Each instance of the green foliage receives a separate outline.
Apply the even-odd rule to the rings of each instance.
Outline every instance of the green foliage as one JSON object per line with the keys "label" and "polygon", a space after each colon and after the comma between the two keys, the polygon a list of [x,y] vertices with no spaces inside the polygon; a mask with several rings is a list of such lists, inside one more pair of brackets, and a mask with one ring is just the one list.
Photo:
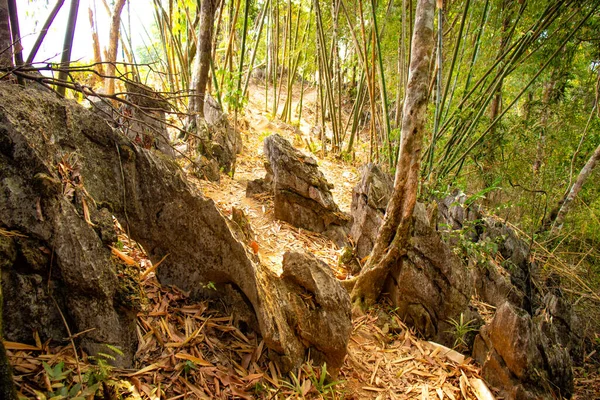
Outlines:
{"label": "green foliage", "polygon": [[196,370],[197,368],[196,364],[192,361],[188,360],[186,360],[183,365],[183,371],[185,375],[189,374],[192,370]]}
{"label": "green foliage", "polygon": [[223,79],[223,84],[221,88],[222,95],[222,99],[227,106],[228,111],[240,111],[244,108],[248,101],[248,97],[242,97],[243,93],[242,94],[243,89],[238,89],[238,82],[241,78],[239,72],[232,72],[222,69],[216,70],[217,79]]}
{"label": "green foliage", "polygon": [[336,398],[336,385],[343,383],[343,381],[332,381],[328,374],[326,362],[320,369],[320,374],[318,369],[313,369],[312,365],[308,364],[307,366],[308,372],[307,372],[309,380],[311,381],[313,386],[320,395],[325,398]]}
{"label": "green foliage", "polygon": [[[477,231],[483,229],[484,225],[482,220],[475,220],[471,221],[464,219],[463,226],[460,230],[451,231],[450,234],[458,239],[457,245],[453,250],[455,254],[472,260],[478,265],[487,265],[491,258],[492,258],[498,253],[498,245],[505,237],[499,236],[493,239],[488,236],[482,235]],[[474,238],[478,238],[475,242]]]}
{"label": "green foliage", "polygon": [[463,313],[461,313],[458,320],[451,318],[447,321],[452,325],[453,329],[448,331],[449,333],[453,334],[455,338],[454,347],[455,349],[464,350],[468,349],[467,335],[478,330],[478,327],[474,325],[476,321],[474,320],[465,321]]}
{"label": "green foliage", "polygon": [[85,387],[80,383],[70,384],[71,378],[74,370],[69,369],[64,370],[64,362],[60,362],[53,367],[52,367],[45,362],[42,363],[47,377],[52,387],[53,391],[46,393],[35,391],[38,398],[42,400],[50,399],[53,400],[69,399],[78,400],[84,400],[89,397],[95,395],[98,389],[99,384],[89,384]]}
{"label": "green foliage", "polygon": [[89,385],[94,385],[100,383],[105,382],[109,379],[112,372],[112,367],[108,362],[113,361],[117,358],[114,356],[123,356],[123,352],[118,347],[107,344],[105,344],[106,349],[113,354],[99,352],[97,356],[92,356],[88,358],[96,364],[85,374],[84,381]]}
{"label": "green foliage", "polygon": [[288,389],[294,394],[303,398],[307,392],[300,381],[299,377],[293,372],[288,373],[290,377],[290,381],[283,381],[282,384],[283,387]]}
{"label": "green foliage", "polygon": [[299,369],[297,375],[292,372],[289,373],[290,381],[282,381],[282,386],[296,396],[304,399],[310,393],[316,392],[323,399],[338,399],[340,394],[336,392],[336,386],[343,383],[343,381],[333,381],[327,371],[327,365],[325,364],[319,368],[314,368],[310,362]]}

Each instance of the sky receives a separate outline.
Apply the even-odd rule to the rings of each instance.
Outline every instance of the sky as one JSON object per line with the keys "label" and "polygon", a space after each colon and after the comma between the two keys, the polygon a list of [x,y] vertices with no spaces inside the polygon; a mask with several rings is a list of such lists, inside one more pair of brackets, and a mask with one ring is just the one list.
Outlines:
{"label": "sky", "polygon": [[[95,13],[100,43],[103,50],[108,44],[110,19],[101,0],[80,0],[79,8],[71,60],[92,61],[93,57],[91,31],[88,12],[90,7]],[[57,0],[17,0],[20,28],[24,50],[23,58],[26,59],[41,29]],[[132,40],[134,48],[143,44],[145,34],[142,26],[146,26],[148,30],[154,19],[154,8],[151,0],[130,0],[123,9],[122,20],[126,26],[130,23],[133,31]],[[51,61],[60,62],[60,53],[63,44],[71,0],[66,0],[52,25],[34,61],[40,62]],[[106,0],[110,6],[112,0]],[[129,18],[128,7],[131,13]]]}

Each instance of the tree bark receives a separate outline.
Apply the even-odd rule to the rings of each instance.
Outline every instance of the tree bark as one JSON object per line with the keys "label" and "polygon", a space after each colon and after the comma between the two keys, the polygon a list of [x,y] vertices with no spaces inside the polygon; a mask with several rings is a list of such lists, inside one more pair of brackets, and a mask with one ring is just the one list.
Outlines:
{"label": "tree bark", "polygon": [[[66,81],[68,77],[68,73],[67,69],[69,66],[75,28],[76,26],[77,16],[79,5],[79,0],[72,0],[68,19],[64,42],[61,59],[61,71],[59,72],[58,79],[62,81]],[[58,86],[56,90],[61,96],[65,95],[65,86]]]}
{"label": "tree bark", "polygon": [[106,94],[111,95],[115,93],[115,79],[109,78],[115,75],[118,47],[120,30],[121,14],[123,8],[125,4],[126,0],[117,0],[112,13],[112,17],[109,35],[109,44],[106,61],[107,65],[106,72],[109,77],[105,84]]}
{"label": "tree bark", "polygon": [[553,229],[558,230],[563,226],[565,217],[570,209],[573,201],[580,191],[591,173],[600,160],[600,144],[596,149],[580,172],[575,183],[563,200],[553,225]]}
{"label": "tree bark", "polygon": [[194,75],[198,76],[195,86],[195,95],[192,99],[192,104],[191,111],[199,117],[204,118],[204,100],[210,67],[212,36],[216,6],[216,0],[202,0],[200,12],[200,22],[198,30],[198,55],[196,59]]}
{"label": "tree bark", "polygon": [[9,69],[13,66],[12,55],[12,38],[10,29],[9,18],[8,4],[7,0],[0,0],[0,68],[5,69]]}
{"label": "tree bark", "polygon": [[[99,75],[104,75],[104,69],[102,63],[102,59],[99,40],[98,33],[95,21],[94,13],[90,5],[88,8],[88,15],[91,29],[92,37],[92,44],[94,56],[94,62],[95,64],[94,68]],[[100,78],[94,75],[92,79],[92,85],[100,79]]]}
{"label": "tree bark", "polygon": [[363,308],[374,303],[379,296],[390,269],[399,259],[405,251],[404,247],[409,237],[412,215],[416,201],[418,188],[421,154],[427,107],[428,79],[428,72],[434,44],[433,39],[433,26],[435,6],[434,0],[419,0],[417,5],[409,71],[409,76],[404,103],[400,149],[395,178],[393,193],[387,208],[385,216],[372,252],[362,274],[358,276],[350,297],[355,307]]}
{"label": "tree bark", "polygon": [[46,35],[56,16],[64,4],[65,0],[58,0],[44,24],[38,36],[26,61],[26,64],[31,64],[33,61]]}

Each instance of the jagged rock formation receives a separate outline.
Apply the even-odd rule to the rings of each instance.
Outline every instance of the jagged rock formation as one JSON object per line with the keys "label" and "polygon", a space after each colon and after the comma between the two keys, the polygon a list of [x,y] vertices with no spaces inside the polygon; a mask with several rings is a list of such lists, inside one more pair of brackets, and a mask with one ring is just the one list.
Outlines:
{"label": "jagged rock formation", "polygon": [[453,345],[452,335],[448,333],[451,327],[449,319],[458,319],[461,312],[467,312],[469,301],[474,292],[468,270],[436,231],[424,205],[417,202],[414,213],[414,225],[413,236],[406,253],[392,269],[385,285],[385,289],[403,320],[413,325],[425,336],[448,345]]}
{"label": "jagged rock formation", "polygon": [[553,398],[557,395],[569,399],[573,390],[572,361],[580,362],[582,341],[580,323],[574,312],[562,296],[558,288],[545,294],[536,290],[532,282],[537,273],[537,266],[529,260],[529,246],[512,228],[493,218],[482,213],[476,205],[466,205],[466,195],[458,193],[439,202],[439,216],[438,227],[450,243],[460,246],[477,246],[482,251],[502,255],[502,263],[486,261],[478,263],[469,258],[472,275],[471,281],[479,298],[498,308],[494,318],[480,330],[473,347],[473,355],[482,365],[484,375],[489,382],[502,390],[508,398],[524,399]]}
{"label": "jagged rock formation", "polygon": [[341,212],[334,201],[330,190],[331,186],[319,170],[315,159],[302,153],[296,149],[285,139],[276,133],[266,138],[264,142],[264,153],[267,160],[265,167],[267,171],[265,179],[249,183],[247,191],[250,195],[260,190],[261,186],[271,188],[274,195],[274,207],[275,217],[301,228],[324,234],[329,237],[340,246],[347,244],[346,227],[349,218]]}
{"label": "jagged rock formation", "polygon": [[392,192],[393,184],[393,178],[388,174],[381,171],[377,165],[370,163],[360,167],[361,180],[353,189],[352,195],[351,212],[353,220],[349,235],[355,245],[355,251],[358,258],[362,259],[369,255],[374,245],[374,241],[386,210]]}
{"label": "jagged rock formation", "polygon": [[282,369],[287,371],[299,365],[307,353],[322,355],[334,372],[342,363],[350,330],[350,306],[348,297],[330,272],[325,271],[322,264],[307,256],[288,255],[282,278],[251,260],[244,244],[237,239],[212,201],[193,191],[174,161],[160,153],[135,146],[93,113],[73,103],[58,99],[53,95],[0,82],[0,227],[6,231],[17,232],[27,237],[0,235],[2,283],[5,292],[4,315],[8,340],[31,341],[31,329],[38,329],[43,339],[67,337],[58,309],[66,316],[72,332],[94,329],[82,336],[82,345],[94,354],[103,343],[119,345],[128,351],[124,364],[132,359],[135,313],[123,309],[124,305],[119,303],[119,285],[108,245],[115,240],[111,227],[113,215],[129,228],[132,237],[140,243],[154,262],[167,256],[156,273],[163,284],[174,284],[198,297],[213,291],[205,288],[212,281],[223,301],[235,303],[239,312],[236,319],[258,328],[271,352],[279,358]]}
{"label": "jagged rock formation", "polygon": [[300,340],[306,343],[310,343],[311,357],[318,363],[326,362],[328,372],[331,367],[334,374],[342,365],[346,352],[346,348],[352,327],[349,296],[336,279],[328,265],[309,254],[286,252],[283,257],[283,271],[281,278],[285,285],[289,297],[286,307],[286,316],[289,325],[298,328],[297,334]]}
{"label": "jagged rock formation", "polygon": [[222,172],[227,174],[235,172],[235,165],[236,157],[242,150],[242,142],[240,132],[231,127],[220,105],[215,101],[213,97],[207,94],[205,98],[204,107],[205,120],[206,125],[201,124],[196,127],[196,132],[199,143],[198,149],[200,153],[199,157],[195,161],[194,172],[199,178],[214,181],[220,181],[219,173]]}
{"label": "jagged rock formation", "polygon": [[481,363],[484,378],[492,385],[502,389],[510,399],[528,399],[553,398],[551,392],[563,398],[570,398],[573,392],[573,375],[568,347],[562,345],[561,341],[565,338],[559,334],[552,321],[553,315],[538,315],[533,318],[524,310],[505,302],[496,312],[491,322],[482,327],[474,343],[473,354],[476,360]]}
{"label": "jagged rock formation", "polygon": [[166,112],[172,111],[170,104],[151,88],[140,83],[131,82],[127,81],[125,85],[127,92],[127,99],[130,103],[123,106],[122,111],[128,118],[123,120],[125,134],[136,143],[146,148],[156,148],[160,151],[169,156],[174,157],[175,153],[172,146],[167,129],[166,120]]}
{"label": "jagged rock formation", "polygon": [[[127,142],[119,138],[103,120],[81,107],[57,99],[51,94],[2,82],[0,89],[0,226],[7,233],[0,235],[0,253],[2,279],[4,336],[8,340],[30,343],[36,330],[43,341],[50,338],[61,341],[69,336],[60,314],[64,315],[72,333],[91,330],[80,337],[85,350],[95,354],[105,344],[120,346],[125,353],[119,364],[130,365],[135,347],[135,307],[120,302],[120,286],[108,244],[112,244],[116,237],[114,231],[104,227],[112,227],[111,214],[103,212],[101,190],[114,191],[120,180],[118,156],[103,158],[106,153],[116,153],[118,145]],[[116,190],[111,197],[122,198],[122,191]],[[96,186],[106,180],[106,189]]]}
{"label": "jagged rock formation", "polygon": [[[473,334],[465,341],[473,346],[473,356],[483,365],[483,373],[490,383],[503,391],[509,399],[551,398],[552,394],[570,398],[573,389],[571,359],[580,360],[581,344],[579,321],[558,291],[543,296],[533,288],[531,279],[535,274],[535,265],[529,261],[529,247],[510,227],[480,212],[476,205],[468,205],[466,196],[458,194],[433,203],[428,207],[418,203],[415,207],[413,233],[405,254],[392,270],[386,283],[385,290],[402,317],[426,336],[449,345],[453,345],[451,318],[458,322],[457,317],[462,313],[464,322],[472,320],[471,327],[476,328],[483,325],[483,321],[469,302],[473,294],[499,309],[492,321],[481,328],[479,335]],[[354,190],[352,207],[354,224],[351,230],[357,243],[362,244],[361,253],[370,252],[378,229],[372,222],[382,221],[382,209],[371,198],[383,197],[392,188],[386,189],[386,179],[376,167],[370,166],[363,169],[365,175]],[[500,264],[488,260],[496,252],[504,261]],[[461,260],[461,253],[472,255]],[[473,253],[479,254],[480,260]]]}

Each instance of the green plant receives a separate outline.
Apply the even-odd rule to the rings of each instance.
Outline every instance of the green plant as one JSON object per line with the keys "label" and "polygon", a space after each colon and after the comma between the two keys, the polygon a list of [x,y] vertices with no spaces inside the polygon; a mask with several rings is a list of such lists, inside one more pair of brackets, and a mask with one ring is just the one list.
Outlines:
{"label": "green plant", "polygon": [[[483,221],[479,219],[470,221],[465,218],[462,228],[456,231],[452,231],[452,235],[458,238],[457,245],[453,250],[455,254],[474,260],[478,264],[483,265],[487,265],[489,259],[494,257],[498,251],[498,244],[502,242],[505,238],[500,236],[493,238],[481,234],[484,227]],[[451,230],[451,227],[446,227]]]}
{"label": "green plant", "polygon": [[[96,384],[108,381],[113,367],[109,363],[109,361],[113,361],[117,358],[114,355],[102,352],[98,352],[97,356],[91,356],[88,358],[96,364],[84,375],[84,381],[89,385],[96,385]],[[124,353],[117,347],[107,344],[103,345],[113,353],[119,356],[123,356]]]}
{"label": "green plant", "polygon": [[47,377],[53,391],[49,392],[45,394],[38,391],[35,391],[37,397],[41,400],[51,399],[54,400],[68,399],[79,400],[84,400],[90,396],[94,396],[98,389],[98,384],[83,388],[81,383],[77,383],[72,386],[68,381],[74,370],[68,369],[64,370],[64,362],[61,362],[52,367],[45,362],[42,362]]}
{"label": "green plant", "polygon": [[476,320],[472,319],[465,322],[463,313],[461,313],[458,320],[451,318],[447,321],[453,326],[453,329],[446,331],[453,334],[455,338],[454,347],[456,349],[468,349],[467,335],[471,332],[477,331],[478,328],[475,325]]}
{"label": "green plant", "polygon": [[316,371],[310,364],[306,366],[308,367],[307,375],[314,388],[324,397],[328,396],[335,397],[335,389],[336,385],[343,383],[343,381],[332,381],[329,376],[327,370],[327,366],[325,362],[319,372],[318,369]]}
{"label": "green plant", "polygon": [[220,69],[216,71],[218,76],[222,77],[223,83],[222,89],[223,91],[223,101],[228,105],[228,111],[241,111],[248,102],[248,98],[242,95],[242,89],[238,85],[240,74]]}
{"label": "green plant", "polygon": [[196,370],[197,368],[196,364],[192,361],[188,360],[187,359],[183,365],[183,371],[186,376],[193,370]]}
{"label": "green plant", "polygon": [[283,381],[282,386],[290,390],[291,392],[303,399],[308,390],[305,391],[304,384],[305,381],[301,383],[300,380],[300,372],[297,377],[293,372],[288,373],[292,381]]}
{"label": "green plant", "polygon": [[253,393],[256,397],[261,397],[261,395],[267,391],[267,387],[262,383],[260,382],[256,382],[253,387],[252,389]]}

